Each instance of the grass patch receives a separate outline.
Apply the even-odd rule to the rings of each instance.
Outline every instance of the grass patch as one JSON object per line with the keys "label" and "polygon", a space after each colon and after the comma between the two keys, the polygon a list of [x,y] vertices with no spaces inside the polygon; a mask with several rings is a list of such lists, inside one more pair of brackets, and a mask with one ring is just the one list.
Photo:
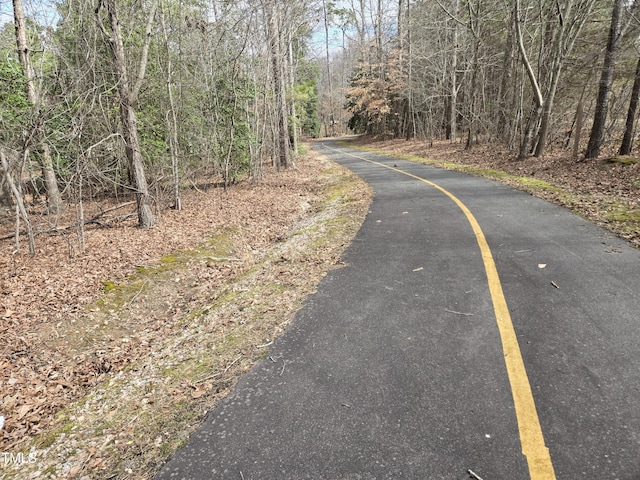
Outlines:
{"label": "grass patch", "polygon": [[614,223],[625,232],[632,232],[640,230],[640,210],[629,206],[621,202],[614,202],[611,206],[607,207],[602,213],[603,217],[609,222]]}
{"label": "grass patch", "polygon": [[56,421],[57,427],[48,431],[44,432],[36,437],[34,441],[34,446],[37,448],[44,449],[48,448],[52,445],[63,435],[67,435],[74,429],[74,423],[70,420],[68,416],[63,413],[59,413]]}
{"label": "grass patch", "polygon": [[500,170],[479,167],[452,162],[431,159],[409,154],[400,154],[390,153],[372,148],[352,145],[348,142],[344,142],[345,146],[382,155],[391,155],[392,157],[423,164],[428,165],[490,179],[501,181],[507,181],[511,184],[518,184],[528,191],[535,191],[561,193],[565,192],[565,190],[549,182],[529,177],[516,176],[504,171]]}

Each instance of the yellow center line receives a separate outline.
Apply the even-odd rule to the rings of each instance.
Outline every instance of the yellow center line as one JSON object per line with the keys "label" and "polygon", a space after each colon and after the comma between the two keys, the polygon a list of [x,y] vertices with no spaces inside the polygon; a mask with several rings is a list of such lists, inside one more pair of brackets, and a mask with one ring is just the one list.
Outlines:
{"label": "yellow center line", "polygon": [[471,212],[462,201],[445,189],[434,183],[425,179],[397,168],[340,150],[332,149],[336,151],[397,172],[408,176],[435,188],[451,199],[462,211],[469,222],[476,237],[482,256],[497,323],[501,339],[505,362],[512,393],[519,431],[522,451],[527,460],[531,480],[555,480],[556,478],[548,449],[545,444],[541,427],[526,370],[495,263],[485,236],[479,224]]}

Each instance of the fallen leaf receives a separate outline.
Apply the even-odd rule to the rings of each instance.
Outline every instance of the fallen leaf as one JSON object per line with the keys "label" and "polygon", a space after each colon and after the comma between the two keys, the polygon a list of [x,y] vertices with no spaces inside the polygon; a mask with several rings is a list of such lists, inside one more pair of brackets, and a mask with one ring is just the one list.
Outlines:
{"label": "fallen leaf", "polygon": [[33,407],[33,405],[29,404],[25,404],[20,407],[17,413],[17,417],[18,419],[22,419]]}

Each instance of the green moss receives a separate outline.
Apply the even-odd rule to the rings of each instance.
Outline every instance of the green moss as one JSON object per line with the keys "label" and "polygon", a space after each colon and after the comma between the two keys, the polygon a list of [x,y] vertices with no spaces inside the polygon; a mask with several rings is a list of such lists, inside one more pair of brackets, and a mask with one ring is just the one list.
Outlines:
{"label": "green moss", "polygon": [[[124,282],[120,284],[113,282],[103,282],[104,288],[105,296],[96,300],[94,303],[87,306],[87,310],[104,309],[111,309],[118,310],[145,291],[148,287],[148,280],[134,280],[136,281]],[[131,276],[132,280],[136,278]]]}
{"label": "green moss", "polygon": [[607,221],[613,222],[621,224],[621,228],[625,231],[637,231],[640,227],[640,210],[632,208],[625,204],[618,202],[616,202],[609,207],[603,214]]}
{"label": "green moss", "polygon": [[349,192],[349,183],[345,181],[343,182],[339,182],[331,186],[327,189],[326,196],[324,200],[325,204],[330,204],[334,202],[341,201],[346,197]]}
{"label": "green moss", "polygon": [[148,289],[150,281],[161,282],[171,277],[174,273],[188,268],[190,262],[200,260],[212,262],[223,261],[232,255],[233,249],[233,236],[236,232],[230,228],[209,238],[202,246],[192,250],[180,250],[163,256],[158,263],[148,266],[140,266],[136,268],[136,273],[118,281],[107,280],[102,282],[105,296],[87,306],[87,310],[106,309],[119,310],[143,293]]}
{"label": "green moss", "polygon": [[36,437],[34,441],[35,446],[40,449],[46,449],[53,445],[62,434],[70,434],[75,424],[65,415],[59,415],[55,423],[59,425],[53,429],[46,431],[42,434]]}
{"label": "green moss", "polygon": [[628,155],[619,155],[610,158],[606,160],[606,163],[611,164],[616,164],[625,166],[629,166],[637,164],[639,160],[638,158]]}
{"label": "green moss", "polygon": [[563,192],[564,190],[546,181],[534,178],[528,177],[513,177],[517,182],[524,186],[534,190],[552,192]]}
{"label": "green moss", "polygon": [[215,360],[217,356],[208,354],[209,355],[187,359],[174,366],[165,368],[162,372],[163,377],[172,381],[197,381],[209,375],[213,369],[217,366]]}

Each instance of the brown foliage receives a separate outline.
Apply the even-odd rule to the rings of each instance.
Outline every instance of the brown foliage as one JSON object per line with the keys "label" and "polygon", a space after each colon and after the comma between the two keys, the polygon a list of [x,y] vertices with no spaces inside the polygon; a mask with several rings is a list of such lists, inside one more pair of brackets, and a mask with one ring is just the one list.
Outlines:
{"label": "brown foliage", "polygon": [[[137,229],[135,216],[118,209],[100,217],[101,223],[86,228],[86,251],[79,252],[76,229],[52,229],[48,218],[34,216],[34,229],[50,231],[37,237],[36,256],[15,253],[13,239],[2,240],[0,262],[0,413],[7,419],[0,433],[0,451],[11,451],[46,428],[55,412],[109,375],[149,352],[157,338],[195,305],[206,303],[211,290],[250,266],[253,260],[284,237],[295,222],[314,211],[312,205],[320,201],[322,165],[305,158],[297,161],[298,170],[267,174],[260,183],[242,183],[224,192],[220,189],[185,191],[182,211],[164,210],[160,224],[151,229]],[[127,298],[120,311],[101,311],[100,297],[105,296],[105,282],[118,283],[136,274],[138,268],[153,269],[165,255],[196,249],[221,232],[230,236],[231,251],[222,259],[189,259],[188,275],[166,278],[159,274],[144,282],[153,282],[154,295],[145,295],[146,284]],[[86,217],[90,218],[114,206],[108,200],[87,206]],[[75,223],[72,206],[66,215],[57,219],[59,226]],[[1,225],[0,236],[11,234],[12,223],[8,221]]]}

